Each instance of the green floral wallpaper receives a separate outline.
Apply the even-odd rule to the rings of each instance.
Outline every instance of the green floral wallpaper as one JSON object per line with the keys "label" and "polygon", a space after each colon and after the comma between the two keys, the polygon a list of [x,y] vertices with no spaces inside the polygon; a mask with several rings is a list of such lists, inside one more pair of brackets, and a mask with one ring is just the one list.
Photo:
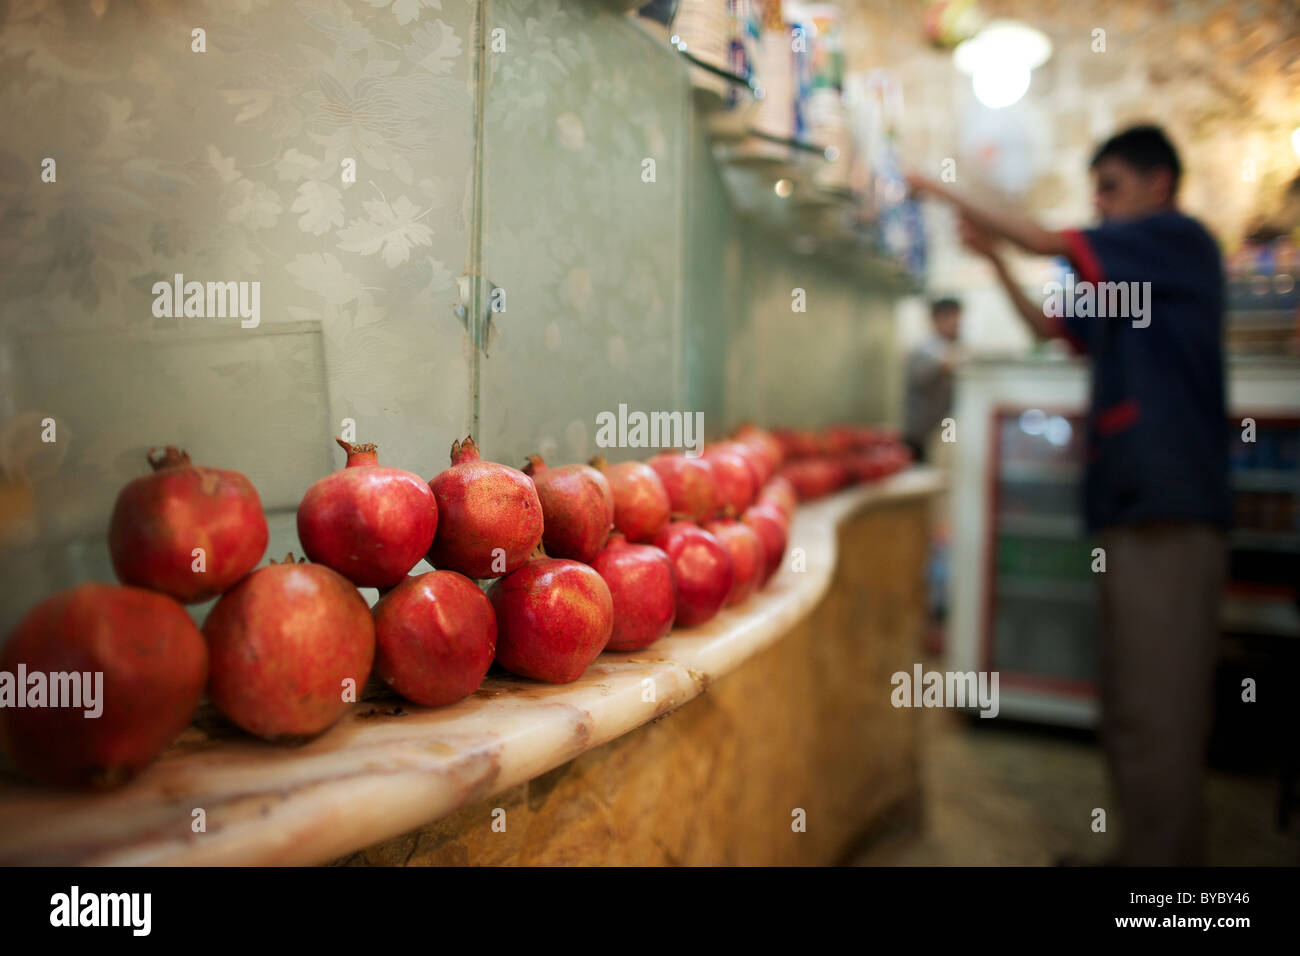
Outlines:
{"label": "green floral wallpaper", "polygon": [[666,49],[601,5],[520,0],[491,0],[486,33],[503,30],[506,49],[488,53],[484,133],[483,254],[485,279],[504,292],[505,310],[491,315],[479,406],[483,444],[514,464],[533,451],[565,461],[584,460],[599,451],[614,459],[646,453],[642,450],[596,447],[596,415],[625,403],[631,410],[686,410],[681,365],[683,256],[689,81]]}
{"label": "green floral wallpaper", "polygon": [[[38,597],[82,577],[112,579],[102,536],[117,488],[145,469],[145,451],[152,445],[181,444],[197,461],[245,471],[257,486],[272,520],[271,554],[297,549],[292,512],[310,481],[343,462],[331,439],[352,418],[358,440],[378,441],[383,461],[431,475],[472,418],[456,278],[465,267],[473,161],[474,3],[453,0],[143,3],[108,0],[99,16],[89,3],[40,1],[9,5],[0,35],[0,95],[7,128],[0,154],[1,361],[7,370],[0,393],[0,572],[7,577],[3,613],[8,622]],[[155,284],[172,285],[179,274],[185,282],[257,285],[257,315],[233,315],[200,295],[191,314],[159,300]],[[57,442],[41,443],[39,421],[55,419]]]}
{"label": "green floral wallpaper", "polygon": [[[244,471],[256,483],[272,523],[271,555],[298,549],[292,514],[305,487],[343,462],[331,439],[352,422],[357,440],[378,442],[382,461],[429,476],[444,467],[450,442],[473,428],[486,455],[514,464],[536,450],[556,461],[647,456],[648,449],[597,448],[596,416],[605,410],[702,411],[710,437],[749,417],[775,422],[866,416],[881,407],[863,370],[884,329],[859,284],[756,238],[732,210],[692,100],[688,75],[672,53],[606,4],[583,0],[212,0],[25,0],[0,8],[0,99],[7,126],[0,154],[0,538],[0,629],[42,596],[83,579],[113,580],[103,535],[117,488],[144,470],[147,448],[176,443],[200,462]],[[812,290],[810,315],[790,316],[790,287]],[[41,441],[52,419],[58,438]]]}

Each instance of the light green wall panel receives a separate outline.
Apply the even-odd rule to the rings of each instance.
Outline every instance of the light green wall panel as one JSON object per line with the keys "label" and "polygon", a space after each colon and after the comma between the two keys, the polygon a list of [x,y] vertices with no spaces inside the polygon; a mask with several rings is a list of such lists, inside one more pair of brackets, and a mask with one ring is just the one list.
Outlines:
{"label": "light green wall panel", "polygon": [[[241,470],[256,483],[272,523],[271,556],[298,549],[293,510],[308,484],[343,462],[331,439],[353,418],[358,440],[378,442],[382,461],[429,476],[445,466],[451,441],[473,429],[486,455],[515,465],[537,450],[554,462],[649,456],[653,449],[597,448],[597,415],[618,410],[701,412],[711,439],[747,419],[781,425],[881,417],[892,326],[889,303],[860,278],[791,252],[738,213],[679,57],[605,4],[586,0],[447,0],[419,5],[381,0],[299,0],[293,3],[204,3],[158,11],[148,4],[110,3],[99,18],[84,4],[9,5],[0,34],[0,99],[7,130],[0,157],[0,443],[0,630],[41,597],[84,579],[113,580],[104,535],[116,490],[143,470],[148,447],[181,444],[199,462]],[[246,329],[237,316],[154,315],[154,285],[179,273],[188,281],[259,284],[260,324]],[[790,289],[805,287],[810,311],[791,314]],[[40,442],[42,419],[56,419],[58,441]],[[45,158],[58,164],[54,183],[40,180]],[[194,28],[206,30],[204,52],[192,50]]]}

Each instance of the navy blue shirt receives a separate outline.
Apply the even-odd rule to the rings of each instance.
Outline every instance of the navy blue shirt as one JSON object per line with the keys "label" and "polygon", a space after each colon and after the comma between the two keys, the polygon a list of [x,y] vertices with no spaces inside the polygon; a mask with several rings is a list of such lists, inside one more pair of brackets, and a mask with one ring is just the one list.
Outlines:
{"label": "navy blue shirt", "polygon": [[1061,331],[1092,360],[1091,402],[1088,414],[1083,516],[1090,532],[1110,526],[1162,520],[1203,521],[1225,528],[1231,524],[1222,336],[1225,290],[1222,260],[1214,239],[1199,222],[1172,209],[1142,219],[1065,232],[1076,281],[1096,284],[1093,316],[1064,316]]}

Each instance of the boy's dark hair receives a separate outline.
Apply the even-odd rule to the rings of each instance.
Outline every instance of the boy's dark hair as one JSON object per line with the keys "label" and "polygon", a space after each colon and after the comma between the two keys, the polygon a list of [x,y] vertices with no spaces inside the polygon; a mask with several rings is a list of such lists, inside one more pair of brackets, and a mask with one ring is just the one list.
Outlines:
{"label": "boy's dark hair", "polygon": [[952,312],[959,312],[961,309],[961,304],[959,300],[953,297],[944,297],[931,301],[930,310],[932,318],[936,318],[945,313]]}
{"label": "boy's dark hair", "polygon": [[1128,128],[1112,136],[1099,146],[1092,158],[1089,169],[1094,169],[1102,160],[1113,157],[1131,166],[1140,172],[1146,173],[1159,169],[1168,169],[1171,175],[1171,198],[1176,195],[1182,171],[1182,166],[1175,147],[1160,127],[1149,123]]}

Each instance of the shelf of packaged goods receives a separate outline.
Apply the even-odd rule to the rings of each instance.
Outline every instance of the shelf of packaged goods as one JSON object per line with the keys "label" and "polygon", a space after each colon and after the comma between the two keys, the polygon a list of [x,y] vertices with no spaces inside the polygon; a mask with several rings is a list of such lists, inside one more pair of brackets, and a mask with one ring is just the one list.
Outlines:
{"label": "shelf of packaged goods", "polygon": [[1262,326],[1273,327],[1294,327],[1300,324],[1300,311],[1293,309],[1264,309],[1254,310],[1244,309],[1230,310],[1225,317],[1226,324],[1231,328]]}
{"label": "shelf of packaged goods", "polygon": [[998,574],[996,588],[997,596],[1001,598],[1023,599],[1075,603],[1090,603],[1096,600],[1096,589],[1093,582],[1056,577]]}
{"label": "shelf of packaged goods", "polygon": [[1223,601],[1221,620],[1222,629],[1233,633],[1295,638],[1300,638],[1300,609],[1294,599],[1256,595],[1229,594]]}
{"label": "shelf of packaged goods", "polygon": [[1005,461],[1001,464],[999,475],[1001,481],[1009,483],[1032,483],[1077,484],[1080,479],[1080,468],[1077,464],[1060,462],[1020,461]]}
{"label": "shelf of packaged goods", "polygon": [[1072,540],[1081,539],[1084,535],[1082,524],[1076,516],[1055,514],[1017,514],[1004,512],[999,515],[997,521],[997,534]]}
{"label": "shelf of packaged goods", "polygon": [[1270,491],[1288,493],[1300,493],[1300,472],[1294,469],[1255,469],[1234,469],[1231,476],[1232,484],[1235,490],[1248,491]]}
{"label": "shelf of packaged goods", "polygon": [[1289,553],[1300,553],[1300,532],[1262,531],[1237,527],[1230,534],[1230,546],[1236,550],[1259,551]]}

